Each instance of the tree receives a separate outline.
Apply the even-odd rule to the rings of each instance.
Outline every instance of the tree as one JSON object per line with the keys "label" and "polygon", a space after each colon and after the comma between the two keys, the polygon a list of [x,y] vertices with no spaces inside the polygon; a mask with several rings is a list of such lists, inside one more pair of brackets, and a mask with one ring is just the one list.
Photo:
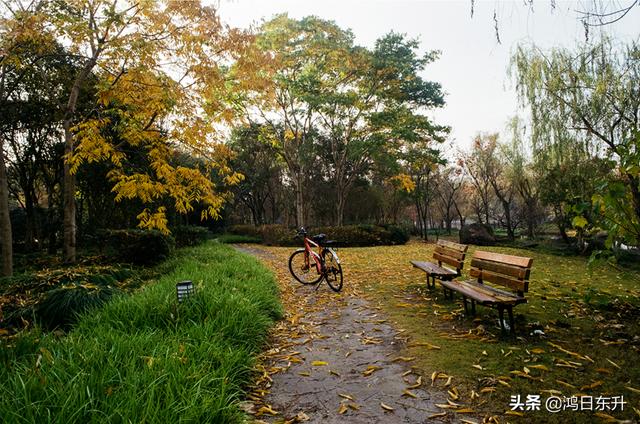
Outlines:
{"label": "tree", "polygon": [[464,171],[462,167],[458,166],[450,166],[439,170],[438,177],[435,186],[435,191],[439,199],[439,203],[441,210],[441,214],[445,222],[445,227],[449,235],[451,235],[452,227],[452,222],[454,219],[454,211],[458,216],[463,226],[464,224],[464,219],[461,212],[461,202],[460,195],[464,180]]}
{"label": "tree", "polygon": [[438,56],[438,52],[432,51],[420,56],[417,52],[419,41],[406,39],[403,35],[391,32],[376,41],[376,45],[372,53],[362,48],[351,47],[337,63],[336,71],[328,73],[339,76],[318,97],[320,122],[328,140],[333,166],[332,179],[335,183],[337,194],[337,214],[336,225],[342,225],[346,198],[355,179],[368,170],[376,156],[394,150],[406,139],[410,142],[419,137],[441,141],[448,128],[433,124],[425,115],[417,115],[416,111],[420,108],[424,110],[444,106],[444,96],[438,83],[423,80],[419,73]]}
{"label": "tree", "polygon": [[[52,27],[56,37],[62,44],[70,46],[70,52],[79,65],[67,94],[63,124],[65,137],[64,190],[64,260],[72,263],[76,256],[76,172],[81,163],[103,160],[110,160],[117,168],[108,176],[115,182],[116,201],[138,197],[147,207],[138,215],[140,226],[168,231],[164,205],[151,210],[154,202],[163,197],[172,198],[176,212],[186,213],[193,209],[193,203],[202,202],[207,206],[202,213],[202,218],[217,217],[227,194],[218,192],[208,177],[209,169],[216,169],[228,184],[240,179],[228,166],[229,150],[214,141],[214,122],[219,118],[220,106],[210,94],[220,91],[224,85],[219,65],[222,60],[232,60],[241,46],[249,40],[244,34],[226,29],[212,8],[202,6],[198,1],[122,2],[115,0],[79,0],[74,2],[58,1],[48,2]],[[109,108],[119,115],[120,137],[133,146],[145,146],[152,164],[152,174],[132,172],[121,167],[124,153],[106,137],[103,129],[112,125]],[[98,76],[98,97],[95,109],[86,114],[78,113],[79,92],[89,83],[91,74]],[[204,169],[172,166],[169,160],[175,153],[177,145],[206,159]]]}
{"label": "tree", "polygon": [[[245,177],[243,181],[237,185],[234,191],[236,199],[240,200],[250,211],[254,225],[261,225],[267,223],[267,207],[269,203],[273,204],[276,200],[276,188],[282,185],[282,166],[278,160],[275,147],[261,140],[261,127],[256,125],[234,128],[229,145],[235,155],[232,161],[233,168],[242,173]],[[274,213],[271,219],[275,219]]]}
{"label": "tree", "polygon": [[[52,44],[52,39],[45,28],[45,16],[41,11],[44,2],[33,1],[24,4],[18,0],[13,2],[3,2],[1,6],[0,25],[0,104],[3,118],[10,114],[7,101],[18,89],[18,85],[9,81],[9,74],[15,75],[13,82],[18,82],[30,71],[30,66],[37,62],[48,50]],[[2,275],[11,275],[13,271],[13,241],[8,202],[9,194],[7,170],[7,157],[4,146],[6,136],[3,135],[0,144],[0,249],[2,253]],[[27,54],[25,58],[24,52],[31,52],[35,54]]]}
{"label": "tree", "polygon": [[486,223],[489,224],[490,210],[490,189],[502,207],[504,220],[503,225],[507,231],[508,239],[513,240],[515,236],[515,229],[517,225],[513,211],[515,196],[515,189],[505,174],[497,133],[478,135],[474,141],[473,150],[465,157],[465,164],[482,202]]}
{"label": "tree", "polygon": [[[612,40],[605,38],[594,44],[585,44],[575,52],[556,48],[547,54],[535,48],[520,47],[514,55],[513,64],[520,97],[525,105],[530,106],[533,128],[532,141],[535,147],[541,150],[548,147],[575,150],[571,145],[575,142],[592,144],[596,154],[615,163],[618,178],[602,180],[597,195],[593,198],[602,217],[601,224],[610,232],[609,244],[618,239],[632,245],[640,245],[640,142],[640,83],[640,46],[635,42],[623,47],[617,47]],[[564,136],[563,129],[573,136]]]}
{"label": "tree", "polygon": [[[403,136],[409,136],[412,131],[428,132],[433,139],[440,138],[447,129],[432,123],[424,116],[411,118],[419,108],[428,109],[444,105],[443,96],[439,84],[423,80],[418,74],[438,55],[434,51],[421,56],[417,54],[418,42],[392,32],[378,40],[373,51],[354,45],[353,34],[331,22],[312,17],[296,20],[280,15],[263,25],[256,41],[257,49],[271,59],[265,67],[257,70],[258,76],[239,84],[239,95],[232,99],[235,106],[250,120],[258,120],[270,127],[271,143],[276,146],[286,165],[296,192],[296,205],[298,226],[305,221],[304,183],[314,159],[314,147],[320,144],[328,153],[329,179],[335,187],[335,224],[343,225],[346,199],[355,181],[370,169],[376,156],[383,152],[395,149]],[[414,120],[414,127],[403,132],[396,126]]]}

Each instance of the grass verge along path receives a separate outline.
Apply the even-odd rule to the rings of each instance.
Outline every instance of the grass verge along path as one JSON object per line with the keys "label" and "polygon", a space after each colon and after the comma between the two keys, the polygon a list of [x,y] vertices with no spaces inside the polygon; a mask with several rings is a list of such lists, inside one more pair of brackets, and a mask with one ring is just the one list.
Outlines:
{"label": "grass verge along path", "polygon": [[[255,357],[260,351],[269,328],[282,314],[274,276],[254,258],[236,252],[228,246],[211,242],[202,246],[184,250],[162,267],[168,272],[157,281],[133,295],[118,297],[103,308],[84,315],[74,330],[62,337],[33,331],[5,340],[0,349],[0,380],[0,416],[5,423],[144,422],[242,422],[245,417],[237,405],[244,395],[244,387],[250,379]],[[175,284],[182,280],[193,280],[197,293],[187,302],[177,305]]]}

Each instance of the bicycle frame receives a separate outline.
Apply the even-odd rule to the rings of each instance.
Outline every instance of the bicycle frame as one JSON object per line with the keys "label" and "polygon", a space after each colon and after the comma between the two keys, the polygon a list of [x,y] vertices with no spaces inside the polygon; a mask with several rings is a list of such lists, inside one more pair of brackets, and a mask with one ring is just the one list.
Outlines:
{"label": "bicycle frame", "polygon": [[[323,274],[323,267],[321,255],[321,251],[322,247],[317,243],[305,236],[304,238],[305,252],[305,266],[309,267],[310,265],[309,258],[310,254],[314,259],[317,270],[319,274]],[[318,247],[318,254],[313,249],[313,247]]]}

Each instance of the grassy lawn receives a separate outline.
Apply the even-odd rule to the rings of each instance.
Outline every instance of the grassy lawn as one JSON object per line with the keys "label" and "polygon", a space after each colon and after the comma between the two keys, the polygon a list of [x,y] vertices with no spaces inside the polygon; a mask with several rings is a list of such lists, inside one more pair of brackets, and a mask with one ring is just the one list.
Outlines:
{"label": "grassy lawn", "polygon": [[[590,273],[585,258],[560,256],[512,248],[490,247],[485,250],[534,258],[527,303],[515,308],[517,337],[501,336],[496,310],[478,307],[476,319],[464,317],[461,299],[445,300],[440,286],[430,293],[426,288],[424,273],[411,267],[409,259],[427,260],[431,258],[434,245],[412,242],[404,246],[339,249],[345,275],[345,291],[364,296],[383,309],[408,339],[406,356],[415,357],[413,364],[423,372],[425,381],[437,387],[450,391],[450,399],[460,407],[442,410],[451,417],[454,413],[460,418],[475,421],[495,415],[499,422],[586,422],[640,418],[640,322],[640,272],[597,267]],[[569,411],[553,414],[546,412],[543,403],[541,412],[522,411],[522,417],[509,411],[511,395],[540,395],[543,402],[551,395],[565,396],[584,395],[609,397],[623,395],[626,403],[623,411],[595,411],[588,413]],[[267,248],[285,261],[291,248]],[[455,409],[475,411],[466,413],[455,413]]]}
{"label": "grassy lawn", "polygon": [[[157,281],[132,295],[121,295],[101,309],[85,314],[74,329],[66,335],[33,331],[6,339],[0,347],[0,378],[4,382],[0,388],[0,416],[3,422],[29,423],[52,422],[60,423],[81,422],[243,422],[244,416],[237,406],[250,379],[255,357],[261,350],[269,328],[282,314],[274,276],[256,260],[219,243],[210,242],[202,246],[183,250],[161,267],[167,272]],[[177,305],[175,283],[186,279],[193,280],[197,293],[185,303]]]}

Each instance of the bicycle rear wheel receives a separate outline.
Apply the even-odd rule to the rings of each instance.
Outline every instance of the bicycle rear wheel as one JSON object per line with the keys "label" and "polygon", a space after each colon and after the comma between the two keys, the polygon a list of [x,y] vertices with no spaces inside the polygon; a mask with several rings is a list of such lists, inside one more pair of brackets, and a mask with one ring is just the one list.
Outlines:
{"label": "bicycle rear wheel", "polygon": [[325,278],[329,286],[333,291],[338,292],[340,291],[343,285],[343,278],[342,269],[340,264],[339,259],[334,251],[330,249],[324,249],[322,253],[323,260],[325,267]]}
{"label": "bicycle rear wheel", "polygon": [[319,282],[323,276],[322,274],[318,273],[315,261],[309,255],[305,249],[298,249],[289,257],[289,269],[293,277],[302,284],[315,284]]}

